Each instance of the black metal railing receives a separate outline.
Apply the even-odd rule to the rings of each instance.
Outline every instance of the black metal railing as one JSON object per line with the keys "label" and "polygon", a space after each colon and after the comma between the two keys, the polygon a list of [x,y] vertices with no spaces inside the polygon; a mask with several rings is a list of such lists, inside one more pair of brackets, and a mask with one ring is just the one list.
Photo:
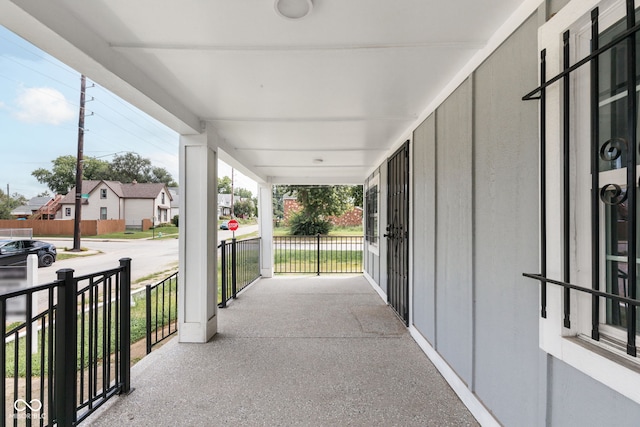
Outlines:
{"label": "black metal railing", "polygon": [[229,300],[237,298],[237,293],[254,281],[260,277],[261,241],[260,237],[238,241],[234,239],[229,242],[223,240],[218,247],[220,254],[218,267],[220,272],[220,298],[219,307],[225,308]]}
{"label": "black metal railing", "polygon": [[[540,86],[523,97],[523,100],[540,100],[541,212],[541,269],[540,274],[523,274],[540,282],[541,317],[547,317],[547,283],[563,287],[563,326],[570,329],[571,290],[591,294],[591,339],[600,340],[600,325],[604,322],[627,329],[626,353],[636,357],[637,308],[640,304],[637,295],[637,247],[638,223],[637,182],[638,146],[637,137],[638,117],[637,86],[638,78],[636,57],[640,24],[636,23],[635,0],[626,0],[626,15],[617,32],[608,31],[609,35],[605,39],[599,28],[599,8],[591,10],[591,39],[590,54],[570,65],[570,34],[568,30],[563,34],[562,72],[551,78],[546,77],[546,50],[540,51]],[[547,88],[560,82],[563,86],[560,94],[562,106],[561,179],[551,184],[562,188],[561,215],[562,232],[561,237],[562,276],[560,281],[547,277],[547,219],[546,120]],[[590,234],[583,237],[591,239],[590,262],[591,274],[590,287],[573,284],[571,260],[577,239],[572,239],[571,233],[575,228],[574,212],[581,207],[571,206],[574,183],[572,150],[588,149],[590,161]],[[572,99],[578,85],[571,79],[572,73],[589,64],[590,84],[590,112],[589,123],[591,138],[588,144],[572,142]],[[601,181],[601,173],[613,169],[623,172],[617,182]],[[604,298],[613,320],[601,318],[600,298]],[[619,109],[609,111],[615,101],[621,101],[623,105]],[[605,223],[607,214],[612,218],[608,227]],[[603,247],[612,252],[603,255]],[[600,96],[610,97],[605,103]],[[601,124],[607,124],[606,129],[601,129]]]}
{"label": "black metal railing", "polygon": [[314,236],[274,236],[274,273],[295,273],[320,275],[322,273],[361,273],[363,269],[362,261],[363,247],[363,236],[327,236],[318,235]]}
{"label": "black metal railing", "polygon": [[[130,258],[120,259],[120,267],[75,278],[71,269],[58,270],[58,279],[54,282],[0,295],[0,327],[5,333],[5,344],[0,349],[0,366],[4,366],[0,395],[3,403],[0,407],[0,418],[14,425],[67,426],[78,424],[114,395],[130,391]],[[36,310],[36,299],[40,301],[46,300],[46,308],[42,311]]]}
{"label": "black metal railing", "polygon": [[178,278],[178,271],[155,285],[147,285],[145,290],[146,300],[146,343],[147,355],[152,351],[152,347],[169,337],[177,332],[177,300]]}

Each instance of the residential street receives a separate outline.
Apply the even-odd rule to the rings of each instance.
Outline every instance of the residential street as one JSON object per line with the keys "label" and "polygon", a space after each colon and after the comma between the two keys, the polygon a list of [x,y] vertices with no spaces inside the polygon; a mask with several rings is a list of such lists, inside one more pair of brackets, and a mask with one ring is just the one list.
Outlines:
{"label": "residential street", "polygon": [[[65,260],[56,261],[52,267],[38,269],[39,280],[40,284],[52,282],[56,279],[56,271],[65,268],[74,269],[76,276],[96,272],[115,267],[119,264],[119,259],[127,257],[132,258],[132,282],[149,275],[169,269],[176,266],[178,262],[178,239],[174,238],[150,240],[104,240],[87,238],[82,240],[81,246],[102,252],[96,255],[78,257]],[[59,253],[65,247],[71,247],[73,243],[72,239],[52,239],[43,239],[58,246]],[[258,225],[242,226],[236,233],[237,238],[257,231]],[[231,231],[218,230],[218,241],[224,239],[229,240],[233,237]]]}
{"label": "residential street", "polygon": [[[132,283],[142,277],[177,266],[178,260],[178,239],[133,240],[102,241],[90,239],[82,240],[82,246],[92,250],[96,250],[102,252],[95,255],[75,257],[71,259],[56,261],[52,267],[38,269],[39,283],[48,283],[56,280],[56,271],[65,268],[75,269],[75,275],[82,275],[100,271],[119,266],[119,259],[127,257],[132,258]],[[71,247],[74,243],[69,239],[47,239],[47,241],[54,243],[60,250],[66,246]]]}

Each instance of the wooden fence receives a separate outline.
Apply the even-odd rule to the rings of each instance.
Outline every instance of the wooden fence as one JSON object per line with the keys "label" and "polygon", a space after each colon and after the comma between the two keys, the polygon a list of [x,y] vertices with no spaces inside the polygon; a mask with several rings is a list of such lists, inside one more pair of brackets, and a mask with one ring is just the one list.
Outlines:
{"label": "wooden fence", "polygon": [[[0,228],[32,228],[34,236],[72,236],[74,232],[74,220],[0,220]],[[94,236],[125,231],[125,220],[81,220],[81,235],[86,236]]]}

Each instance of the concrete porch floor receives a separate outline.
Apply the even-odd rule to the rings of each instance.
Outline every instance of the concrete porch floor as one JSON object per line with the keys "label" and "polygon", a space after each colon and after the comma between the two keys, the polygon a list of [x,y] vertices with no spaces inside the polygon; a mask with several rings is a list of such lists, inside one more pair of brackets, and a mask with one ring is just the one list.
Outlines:
{"label": "concrete porch floor", "polygon": [[208,344],[180,344],[174,339],[146,357],[133,367],[131,385],[135,389],[130,395],[114,398],[82,424],[97,426],[135,425],[146,426],[286,426],[297,425],[320,426],[462,426],[477,425],[476,421],[411,337],[404,326],[362,276],[323,276],[319,277],[281,277],[260,280],[244,292],[227,308],[218,311],[218,334]]}

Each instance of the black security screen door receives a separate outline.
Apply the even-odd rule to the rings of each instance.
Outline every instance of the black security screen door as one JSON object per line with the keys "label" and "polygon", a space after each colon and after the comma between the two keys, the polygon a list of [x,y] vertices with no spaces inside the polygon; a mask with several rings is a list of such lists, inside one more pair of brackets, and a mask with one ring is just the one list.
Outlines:
{"label": "black security screen door", "polygon": [[388,209],[387,214],[388,222],[385,235],[387,239],[387,265],[388,287],[388,302],[407,326],[409,321],[408,262],[409,251],[408,240],[409,210],[409,140],[388,160]]}

